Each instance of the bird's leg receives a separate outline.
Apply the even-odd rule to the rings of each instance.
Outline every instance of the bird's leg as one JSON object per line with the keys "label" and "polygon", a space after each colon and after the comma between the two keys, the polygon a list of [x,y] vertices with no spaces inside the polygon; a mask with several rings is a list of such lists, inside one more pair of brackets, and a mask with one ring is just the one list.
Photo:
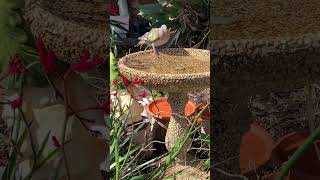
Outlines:
{"label": "bird's leg", "polygon": [[154,45],[152,45],[153,49],[155,55],[159,55],[158,51],[157,50]]}

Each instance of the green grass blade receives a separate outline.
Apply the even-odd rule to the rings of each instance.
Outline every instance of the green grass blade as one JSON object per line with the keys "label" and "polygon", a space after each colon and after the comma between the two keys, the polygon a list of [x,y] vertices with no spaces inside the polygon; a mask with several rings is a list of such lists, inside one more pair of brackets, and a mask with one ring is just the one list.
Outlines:
{"label": "green grass blade", "polygon": [[42,155],[45,148],[48,142],[50,134],[51,134],[51,131],[49,131],[46,135],[44,140],[43,141],[41,145],[41,147],[37,155],[36,160],[39,160]]}

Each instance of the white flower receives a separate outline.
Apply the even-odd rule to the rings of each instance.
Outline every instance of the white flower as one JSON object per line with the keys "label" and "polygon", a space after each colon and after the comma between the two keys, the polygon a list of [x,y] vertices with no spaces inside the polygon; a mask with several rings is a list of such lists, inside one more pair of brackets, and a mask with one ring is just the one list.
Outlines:
{"label": "white flower", "polygon": [[157,120],[153,117],[151,117],[149,123],[150,121],[151,127],[151,133],[153,130],[154,124],[156,121]]}
{"label": "white flower", "polygon": [[146,109],[148,104],[153,101],[152,97],[149,97],[149,99],[145,98],[142,99],[142,101],[138,101],[138,103],[142,105],[144,107],[144,111],[140,114],[143,115],[141,116],[148,117],[148,114]]}
{"label": "white flower", "polygon": [[203,126],[201,126],[201,132],[202,134],[206,134],[206,133]]}
{"label": "white flower", "polygon": [[116,96],[113,95],[116,94],[116,91],[112,91],[114,92],[111,92],[111,96],[110,97],[112,102],[115,102],[117,100]]}

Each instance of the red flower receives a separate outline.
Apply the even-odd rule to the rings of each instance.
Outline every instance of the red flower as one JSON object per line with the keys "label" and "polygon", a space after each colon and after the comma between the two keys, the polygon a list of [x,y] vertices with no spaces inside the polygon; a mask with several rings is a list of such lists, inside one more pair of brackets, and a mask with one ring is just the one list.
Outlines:
{"label": "red flower", "polygon": [[113,96],[117,96],[118,94],[116,90],[113,94]]}
{"label": "red flower", "polygon": [[124,85],[127,85],[125,86],[129,85],[129,80],[127,78],[123,73],[121,77],[122,79],[122,83],[123,81]]}
{"label": "red flower", "polygon": [[138,79],[134,79],[133,84],[137,84],[137,85],[142,83],[142,80]]}
{"label": "red flower", "polygon": [[147,93],[148,92],[144,91],[138,95],[141,97],[144,98],[147,96]]}
{"label": "red flower", "polygon": [[113,86],[118,86],[119,84],[120,83],[116,80],[113,80],[112,83]]}
{"label": "red flower", "polygon": [[110,114],[110,99],[108,98],[106,98],[104,104],[103,103],[103,108],[104,112],[108,115]]}
{"label": "red flower", "polygon": [[107,8],[107,12],[108,11],[112,14],[118,14],[119,12],[119,7],[115,6],[111,4],[109,4]]}
{"label": "red flower", "polygon": [[58,140],[55,136],[52,136],[52,140],[55,147],[60,148],[61,146],[60,142]]}
{"label": "red flower", "polygon": [[103,59],[98,57],[90,60],[90,53],[87,51],[85,51],[82,56],[79,63],[76,64],[70,68],[64,76],[64,79],[66,79],[72,74],[76,71],[78,71],[83,72],[94,68],[99,65],[103,63]]}
{"label": "red flower", "polygon": [[50,49],[47,51],[43,41],[41,37],[39,37],[36,42],[36,46],[39,52],[40,60],[40,62],[45,72],[48,74],[55,72],[56,68],[56,66],[54,62],[55,58],[54,57],[54,52]]}
{"label": "red flower", "polygon": [[21,61],[17,55],[16,55],[12,58],[11,59],[9,63],[8,70],[8,74],[11,75],[15,75],[24,74],[27,70],[21,62]]}
{"label": "red flower", "polygon": [[20,97],[10,102],[10,105],[12,109],[15,109],[21,107],[22,103],[22,97],[21,99]]}

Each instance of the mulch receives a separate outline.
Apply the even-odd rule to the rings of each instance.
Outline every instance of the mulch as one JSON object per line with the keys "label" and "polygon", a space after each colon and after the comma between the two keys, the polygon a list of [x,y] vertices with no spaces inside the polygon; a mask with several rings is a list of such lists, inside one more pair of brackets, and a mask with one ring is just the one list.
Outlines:
{"label": "mulch", "polygon": [[[2,138],[0,141],[0,167],[3,167],[7,165],[8,164],[9,152],[10,145],[5,141]],[[1,117],[0,119],[0,135],[3,136],[8,136],[9,132],[7,127],[3,119]]]}

